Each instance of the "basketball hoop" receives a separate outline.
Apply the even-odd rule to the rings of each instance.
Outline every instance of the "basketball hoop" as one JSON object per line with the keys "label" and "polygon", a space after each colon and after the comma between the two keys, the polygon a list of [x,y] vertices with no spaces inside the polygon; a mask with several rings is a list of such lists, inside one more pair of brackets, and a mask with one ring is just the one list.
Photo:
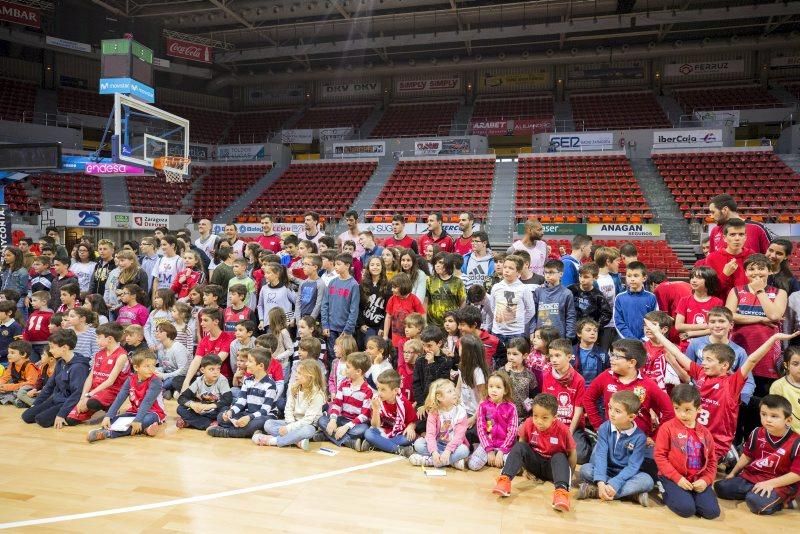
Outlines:
{"label": "basketball hoop", "polygon": [[176,156],[166,156],[153,159],[153,168],[164,172],[166,183],[182,183],[188,173],[183,169],[187,169],[191,163],[191,159],[186,157]]}

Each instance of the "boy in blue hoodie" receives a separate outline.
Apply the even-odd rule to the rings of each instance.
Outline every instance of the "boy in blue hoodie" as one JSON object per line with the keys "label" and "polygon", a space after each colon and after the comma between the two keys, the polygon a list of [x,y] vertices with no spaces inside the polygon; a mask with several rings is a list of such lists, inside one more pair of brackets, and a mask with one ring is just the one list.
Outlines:
{"label": "boy in blue hoodie", "polygon": [[534,308],[535,312],[529,332],[533,332],[538,328],[545,326],[551,326],[560,330],[560,336],[569,339],[574,339],[575,333],[576,313],[573,294],[560,283],[563,274],[564,264],[559,260],[548,260],[544,265],[545,285],[538,287],[534,293]]}
{"label": "boy in blue hoodie", "polygon": [[578,343],[574,345],[573,350],[574,359],[570,362],[584,378],[587,389],[592,381],[602,372],[610,366],[604,350],[597,344],[599,327],[597,322],[588,317],[578,320],[576,328]]}
{"label": "boy in blue hoodie", "polygon": [[573,285],[578,283],[579,271],[583,260],[591,256],[592,239],[589,235],[577,234],[572,241],[572,249],[570,254],[564,254],[561,259],[564,265],[564,270],[561,283],[566,287]]}
{"label": "boy in blue hoodie", "polygon": [[631,498],[647,508],[649,504],[648,493],[654,486],[653,478],[640,470],[645,457],[647,436],[633,423],[641,406],[641,400],[632,390],[616,391],[610,398],[608,409],[608,420],[601,425],[597,434],[597,441],[589,462],[580,467],[580,482],[578,499],[586,499],[599,498],[604,501],[618,500],[627,497]]}
{"label": "boy in blue hoodie", "polygon": [[658,309],[657,301],[654,294],[643,288],[647,278],[647,268],[643,262],[633,261],[626,268],[626,275],[627,290],[617,295],[614,305],[614,313],[613,317],[616,329],[621,338],[642,340],[644,336],[644,318],[647,313]]}
{"label": "boy in blue hoodie", "polygon": [[23,412],[21,418],[28,424],[36,423],[45,428],[54,426],[59,429],[67,425],[67,416],[79,401],[83,386],[90,371],[90,361],[88,357],[73,352],[77,342],[77,337],[74,331],[69,329],[61,329],[52,334],[48,339],[49,345],[49,352],[56,360],[56,366],[53,374],[36,398],[34,405]]}
{"label": "boy in blue hoodie", "polygon": [[328,354],[333,354],[335,342],[339,335],[345,332],[354,335],[359,311],[360,299],[360,289],[358,284],[350,274],[350,267],[354,259],[348,254],[339,254],[334,263],[334,270],[337,275],[328,285],[323,296],[320,318],[324,336],[328,337]]}

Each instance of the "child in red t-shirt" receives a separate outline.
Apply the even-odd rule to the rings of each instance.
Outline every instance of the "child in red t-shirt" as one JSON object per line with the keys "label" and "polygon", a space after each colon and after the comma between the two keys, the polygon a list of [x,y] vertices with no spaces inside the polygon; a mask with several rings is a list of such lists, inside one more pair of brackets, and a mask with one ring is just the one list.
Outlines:
{"label": "child in red t-shirt", "polygon": [[519,431],[520,440],[514,446],[508,455],[501,474],[492,492],[506,498],[510,496],[512,479],[524,468],[534,476],[540,479],[553,481],[555,486],[552,505],[555,510],[564,512],[570,510],[570,498],[569,494],[571,475],[577,463],[576,446],[568,427],[558,419],[558,400],[553,395],[542,393],[533,398],[532,415],[524,422]]}
{"label": "child in red t-shirt", "polygon": [[792,406],[786,398],[776,395],[765,395],[759,405],[762,426],[753,431],[745,443],[743,452],[734,468],[724,479],[717,482],[713,487],[721,499],[744,500],[751,512],[761,515],[771,515],[781,510],[789,501],[797,496],[800,482],[800,436],[790,428],[792,417]]}
{"label": "child in red t-shirt", "polygon": [[569,340],[561,338],[554,341],[549,345],[549,362],[552,368],[543,375],[541,391],[554,396],[558,402],[557,418],[567,426],[576,444],[577,461],[580,465],[588,462],[592,449],[592,444],[583,426],[584,412],[583,406],[585,390],[585,379],[569,364],[572,356],[572,345]]}
{"label": "child in red t-shirt", "polygon": [[719,281],[715,271],[709,267],[701,266],[693,269],[690,275],[690,284],[692,288],[692,295],[682,298],[678,303],[675,318],[675,328],[679,334],[680,340],[679,349],[685,353],[688,348],[691,339],[711,334],[708,325],[708,313],[714,307],[724,305],[723,301],[714,295],[718,292]]}
{"label": "child in red t-shirt", "polygon": [[412,293],[412,285],[410,277],[406,274],[401,272],[396,274],[391,281],[392,295],[387,302],[385,324],[383,331],[384,338],[389,340],[391,334],[391,343],[395,347],[397,354],[401,354],[406,341],[405,332],[405,318],[412,313],[425,314],[425,309],[417,296]]}
{"label": "child in red t-shirt", "polygon": [[[769,353],[775,343],[792,339],[798,335],[799,331],[793,334],[775,334],[750,355],[735,373],[729,372],[735,360],[735,353],[728,345],[718,344],[710,344],[704,347],[702,354],[703,366],[699,365],[688,358],[660,332],[655,332],[656,336],[668,352],[668,357],[687,371],[700,392],[702,405],[697,421],[708,428],[714,436],[716,458],[723,459],[730,449],[736,430],[741,391],[745,384],[748,375],[762,358]],[[656,325],[646,320],[646,327],[656,329]]]}
{"label": "child in red t-shirt", "polygon": [[[669,392],[673,386],[682,382],[688,382],[688,375],[679,366],[676,370],[667,361],[665,348],[645,323],[644,331],[647,339],[644,343],[645,350],[647,354],[647,360],[642,370],[643,375],[653,380],[662,390]],[[665,312],[657,310],[645,314],[645,319],[657,324],[660,332],[667,336],[673,322],[671,317]]]}

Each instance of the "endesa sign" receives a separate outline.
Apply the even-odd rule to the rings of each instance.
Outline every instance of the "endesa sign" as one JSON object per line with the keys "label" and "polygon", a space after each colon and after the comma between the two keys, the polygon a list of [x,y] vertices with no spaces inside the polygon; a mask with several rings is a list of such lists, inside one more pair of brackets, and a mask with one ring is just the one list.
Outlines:
{"label": "endesa sign", "polygon": [[144,173],[144,169],[135,166],[115,163],[87,163],[85,173],[92,175],[109,175],[114,174],[125,175],[142,174]]}
{"label": "endesa sign", "polygon": [[18,24],[38,29],[41,29],[41,14],[40,10],[32,7],[2,0],[0,0],[0,20]]}
{"label": "endesa sign", "polygon": [[202,44],[167,37],[166,41],[167,55],[172,57],[210,64],[212,63],[212,51],[210,46]]}

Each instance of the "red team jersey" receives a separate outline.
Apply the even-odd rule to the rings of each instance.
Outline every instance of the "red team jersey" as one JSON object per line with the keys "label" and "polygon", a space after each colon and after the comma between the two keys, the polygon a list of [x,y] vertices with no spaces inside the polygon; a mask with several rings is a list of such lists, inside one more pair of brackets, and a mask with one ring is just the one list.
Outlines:
{"label": "red team jersey", "polygon": [[655,433],[651,416],[651,409],[659,418],[661,423],[674,418],[674,409],[668,396],[654,381],[640,374],[632,382],[625,384],[620,381],[618,376],[609,370],[597,376],[586,392],[584,399],[584,408],[593,428],[598,429],[605,420],[601,417],[596,404],[598,400],[602,399],[603,406],[607,406],[612,395],[618,391],[631,390],[638,396],[641,402],[641,406],[634,423],[648,436],[652,437]]}
{"label": "red team jersey", "polygon": [[[718,306],[724,306],[724,302],[718,297],[712,296],[704,302],[698,301],[693,294],[681,299],[677,306],[676,313],[684,316],[684,322],[688,325],[706,325],[708,322],[708,313],[711,308]],[[680,350],[685,353],[689,345],[689,340],[680,341]]]}
{"label": "red team jersey", "polygon": [[[791,472],[800,476],[800,436],[789,428],[785,435],[779,438],[769,434],[762,426],[752,432],[744,445],[743,453],[752,460],[740,473],[741,477],[754,484],[775,478]],[[785,502],[798,494],[798,484],[773,489]]]}
{"label": "red team jersey", "polygon": [[[555,371],[552,370],[544,375],[541,389],[542,393],[554,395],[558,402],[557,418],[569,428],[576,408],[583,405],[585,390],[585,380],[576,370],[570,369],[564,377],[558,378],[554,375]],[[583,428],[582,422],[578,424],[578,428]]]}
{"label": "red team jersey", "polygon": [[548,429],[541,431],[535,426],[531,418],[527,418],[519,429],[519,435],[521,440],[529,444],[533,450],[543,458],[550,459],[555,454],[560,452],[569,456],[570,451],[575,450],[576,446],[573,438],[569,431],[569,427],[559,420],[554,420],[552,424]]}
{"label": "red team jersey", "polygon": [[276,254],[281,251],[281,240],[279,234],[273,234],[269,236],[266,236],[262,234],[262,235],[258,237],[256,241],[263,249],[268,250]]}
{"label": "red team jersey", "polygon": [[[210,338],[210,334],[206,334],[200,341],[195,352],[195,358],[201,358],[208,354],[215,354],[219,355],[220,352],[230,353],[230,345],[234,338],[233,334],[224,331],[220,333],[219,337],[213,340]],[[220,372],[230,381],[232,376],[230,365],[224,364]]]}
{"label": "red team jersey", "polygon": [[437,239],[433,238],[430,233],[426,233],[420,236],[418,241],[419,249],[419,254],[424,255],[426,246],[430,244],[437,245],[442,252],[454,252],[454,243],[452,237],[446,233],[442,232],[441,236]]}
{"label": "red team jersey", "polygon": [[32,313],[28,319],[23,334],[23,339],[31,343],[46,343],[50,335],[49,326],[53,311],[49,310],[38,310]]}
{"label": "red team jersey", "polygon": [[472,252],[472,237],[467,238],[463,238],[460,236],[454,241],[454,249],[455,253],[463,256],[471,252]]}
{"label": "red team jersey", "polygon": [[400,240],[396,239],[394,235],[392,235],[385,239],[382,245],[387,248],[401,248],[415,250],[413,251],[417,252],[417,244],[414,239],[407,235]]}
{"label": "red team jersey", "polygon": [[224,331],[229,332],[233,332],[238,322],[251,319],[253,315],[252,310],[245,306],[245,307],[239,310],[235,310],[229,306],[225,309],[223,318],[224,322]]}
{"label": "red team jersey", "polygon": [[[92,379],[90,390],[95,388],[108,379],[117,361],[120,356],[125,357],[127,353],[120,345],[115,351],[110,354],[104,349],[95,354],[91,373]],[[107,407],[113,403],[129,374],[130,370],[129,364],[127,362],[113,384],[93,396],[98,402]],[[80,413],[74,407],[67,417],[78,421],[85,421],[91,418],[94,412],[88,411]]]}
{"label": "red team jersey", "polygon": [[[731,336],[731,340],[738,344],[749,354],[754,352],[774,334],[779,332],[781,321],[768,324],[744,324],[736,325]],[[738,299],[736,313],[743,315],[766,318],[766,314],[757,296],[749,290],[749,285],[742,285],[735,288]],[[775,379],[779,378],[777,370],[782,358],[781,342],[775,342],[771,351],[757,363],[753,370],[753,375]],[[769,298],[773,303],[779,291],[774,287],[768,285],[764,290]]]}
{"label": "red team jersey", "polygon": [[[133,374],[129,379],[130,390],[129,395],[130,406],[126,412],[128,415],[138,414],[141,404],[145,397],[152,381],[156,377],[154,375],[147,379],[140,382],[137,375]],[[149,410],[158,417],[159,423],[163,423],[166,419],[163,396],[160,391],[156,399]]]}
{"label": "red team jersey", "polygon": [[736,431],[741,389],[745,386],[746,378],[739,371],[723,376],[708,377],[701,366],[692,362],[689,371],[690,375],[699,391],[702,401],[701,409],[698,414],[697,421],[708,428],[715,440],[716,457],[721,460],[730,449]]}

